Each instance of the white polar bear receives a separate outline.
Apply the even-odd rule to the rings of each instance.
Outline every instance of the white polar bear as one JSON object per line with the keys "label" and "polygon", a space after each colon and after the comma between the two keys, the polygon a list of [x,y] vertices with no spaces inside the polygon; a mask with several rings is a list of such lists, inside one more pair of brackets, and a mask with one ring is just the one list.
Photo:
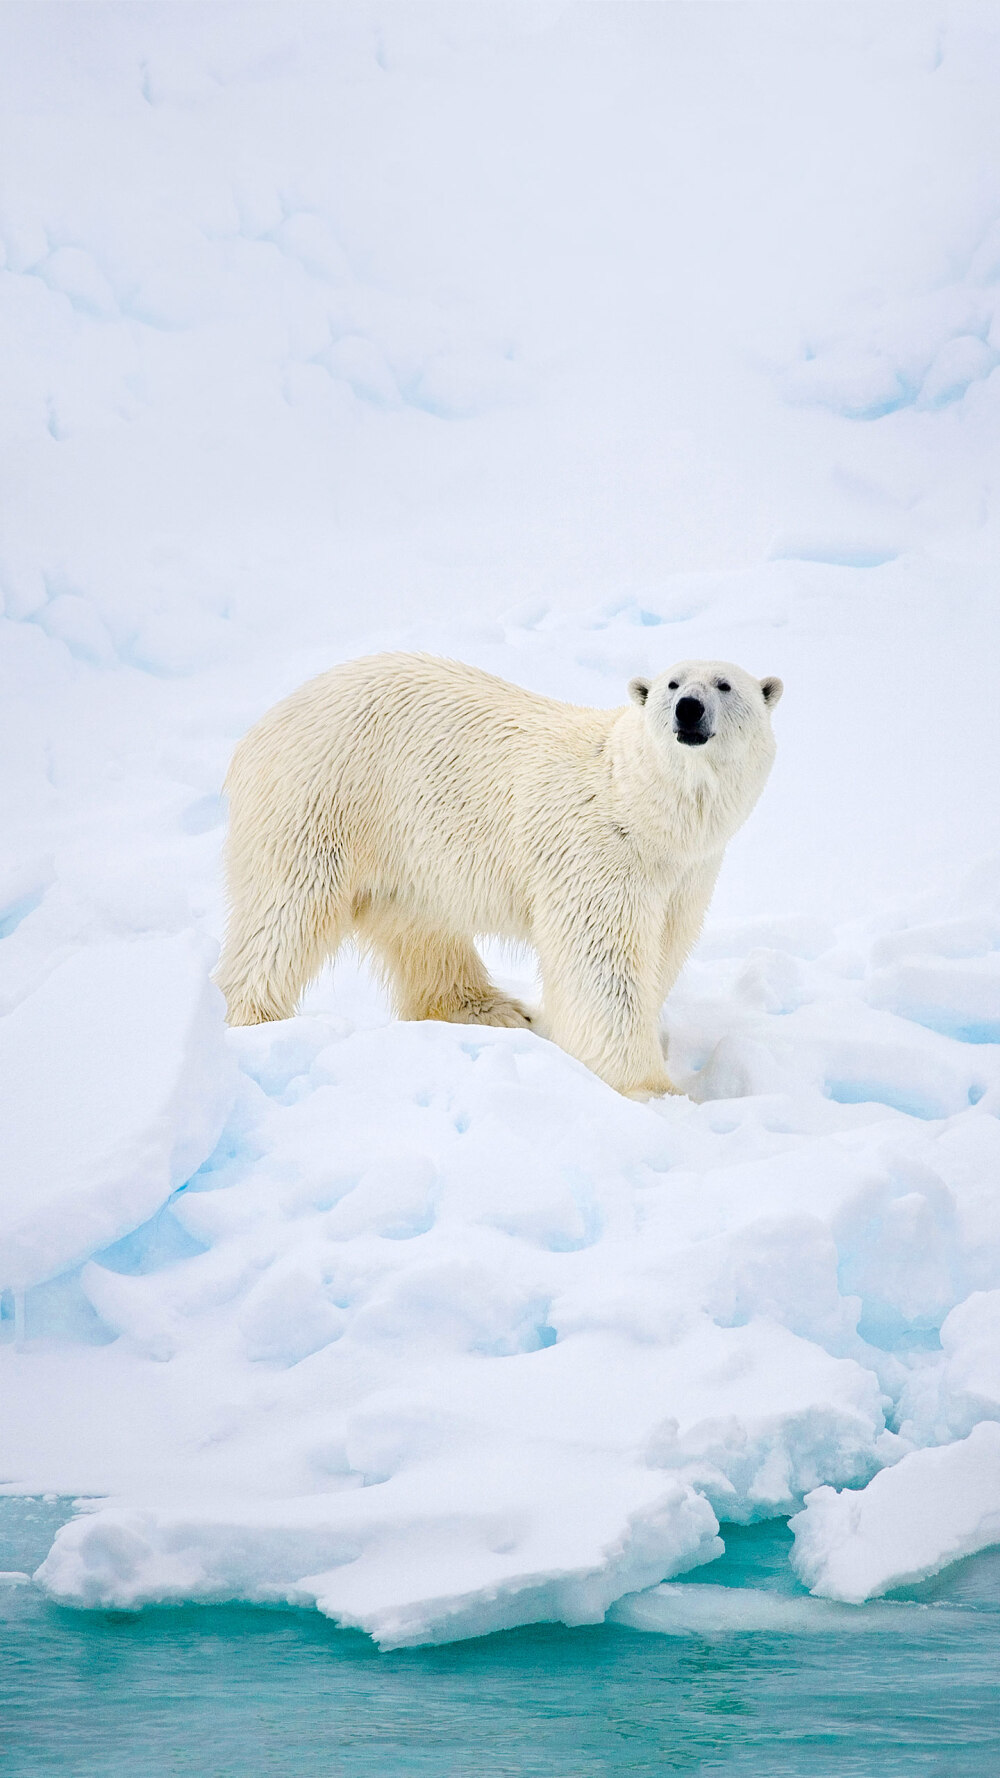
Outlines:
{"label": "white polar bear", "polygon": [[239,744],[226,782],[231,813],[227,855],[231,918],[217,974],[233,1025],[291,1017],[302,989],[350,934],[377,960],[392,990],[399,1016],[510,1026],[532,1024],[529,1011],[494,987],[474,946],[477,935],[531,942],[538,953],[544,986],[541,1030],[622,1093],[641,1098],[672,1091],[659,1036],[659,1011],[699,931],[727,842],[746,819],[764,787],[775,752],[769,715],[783,687],[725,662],[687,661],[653,679],[630,682],[631,704],[610,711],[576,707],[538,696],[468,666],[423,655],[390,654],[344,664],[311,681],[268,713]]}

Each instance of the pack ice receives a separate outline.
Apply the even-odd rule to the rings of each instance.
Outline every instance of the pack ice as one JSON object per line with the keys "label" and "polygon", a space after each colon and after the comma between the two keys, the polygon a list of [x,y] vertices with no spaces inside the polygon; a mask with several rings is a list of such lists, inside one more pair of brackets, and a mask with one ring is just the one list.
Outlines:
{"label": "pack ice", "polygon": [[[997,1459],[981,1417],[1000,1414],[994,1341],[998,1225],[983,1184],[999,1160],[1000,1055],[869,1008],[840,972],[837,948],[806,963],[741,935],[739,956],[696,962],[673,1028],[694,1099],[641,1108],[619,1098],[566,1056],[529,1034],[392,1023],[361,1030],[322,1012],[226,1037],[239,1082],[223,1139],[181,1192],[133,1173],[136,1229],[77,1269],[74,1287],[93,1317],[90,1349],[31,1338],[40,1290],[26,1294],[27,1349],[7,1349],[7,1460],[15,1485],[115,1497],[64,1528],[37,1578],[58,1600],[96,1606],[227,1598],[308,1603],[390,1645],[474,1634],[540,1618],[597,1622],[613,1602],[713,1559],[720,1525],[799,1511],[797,1566],[817,1593],[864,1599],[997,1537]],[[186,1054],[203,1117],[230,1077],[191,1037]],[[903,1543],[906,1513],[921,1527],[912,1549],[863,1559],[881,1512]],[[759,985],[796,971],[802,1005],[773,1011]],[[73,1391],[59,1431],[38,1429],[38,1392]],[[47,1012],[56,976],[4,1021]],[[92,1195],[74,1178],[64,1188],[94,1232]],[[159,1122],[181,1132],[191,1102],[177,1093]],[[140,1078],[164,1080],[159,1046],[142,1054]],[[65,1213],[63,1266],[85,1243]],[[124,1218],[112,1163],[103,1171],[117,1224]],[[134,1005],[123,1007],[122,1050],[135,1047]],[[56,1257],[40,1214],[36,1240],[50,1272]]]}
{"label": "pack ice", "polygon": [[[0,428],[8,512],[0,558],[0,1110],[0,1487],[78,1499],[35,1579],[56,1600],[87,1608],[230,1599],[310,1605],[391,1648],[551,1618],[695,1633],[712,1624],[817,1629],[1000,1538],[1000,901],[995,560],[1000,539],[1000,201],[981,170],[994,164],[1000,40],[985,8],[838,8],[708,8],[299,6],[3,9],[0,315],[17,344]],[[679,1098],[636,1106],[532,1033],[394,1022],[377,983],[345,955],[285,1023],[228,1033],[209,973],[223,925],[220,788],[235,741],[274,700],[336,661],[385,648],[427,648],[579,704],[622,703],[629,678],[690,657],[730,658],[785,680],[773,779],[727,859],[705,931],[663,1013]],[[792,1515],[801,1595],[754,1601],[711,1582],[728,1524]],[[497,979],[531,999],[532,959],[496,952]]]}

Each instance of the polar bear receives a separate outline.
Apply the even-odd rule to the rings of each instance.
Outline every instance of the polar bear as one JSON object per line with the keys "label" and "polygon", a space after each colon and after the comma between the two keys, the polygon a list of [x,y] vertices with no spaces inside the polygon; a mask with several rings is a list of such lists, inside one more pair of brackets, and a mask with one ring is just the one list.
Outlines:
{"label": "polar bear", "polygon": [[494,987],[474,945],[477,936],[529,942],[538,953],[544,989],[539,1029],[623,1094],[642,1099],[672,1091],[659,1034],[660,1009],[700,929],[727,842],[745,820],[763,789],[775,752],[770,717],[783,686],[722,661],[686,661],[656,677],[631,680],[629,704],[612,710],[577,707],[530,693],[475,668],[422,654],[379,655],[341,665],[309,682],[265,715],[236,749],[226,783],[230,806],[227,865],[231,915],[217,975],[234,1025],[291,1017],[303,988],[351,934],[387,978],[400,1017],[513,1026],[533,1024],[530,1011]]}

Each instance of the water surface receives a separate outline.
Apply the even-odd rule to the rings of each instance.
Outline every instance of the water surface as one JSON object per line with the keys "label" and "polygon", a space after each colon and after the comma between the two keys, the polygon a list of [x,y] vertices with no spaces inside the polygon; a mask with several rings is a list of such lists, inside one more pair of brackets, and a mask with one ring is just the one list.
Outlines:
{"label": "water surface", "polygon": [[[721,1773],[769,1778],[996,1778],[1000,1770],[998,1551],[989,1551],[910,1592],[885,1629],[886,1607],[842,1630],[780,1633],[726,1629],[670,1636],[611,1625],[572,1630],[549,1624],[442,1647],[381,1654],[362,1635],[338,1630],[314,1613],[229,1606],[159,1609],[136,1614],[75,1612],[50,1605],[32,1586],[0,1585],[0,1766],[5,1778],[159,1778],[188,1773],[207,1778],[287,1778],[590,1778],[606,1774]],[[684,1582],[801,1596],[786,1559],[790,1534],[778,1523],[747,1529],[724,1526],[728,1554]],[[0,1569],[30,1570],[43,1558],[67,1503],[0,1499]]]}

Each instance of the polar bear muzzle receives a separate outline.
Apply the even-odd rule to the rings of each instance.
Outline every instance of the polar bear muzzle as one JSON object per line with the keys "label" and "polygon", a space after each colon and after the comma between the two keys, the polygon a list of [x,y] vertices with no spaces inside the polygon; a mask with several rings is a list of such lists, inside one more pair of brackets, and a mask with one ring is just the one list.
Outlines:
{"label": "polar bear muzzle", "polygon": [[680,743],[689,746],[702,746],[714,735],[706,705],[700,698],[692,694],[684,694],[675,705],[673,719],[673,731]]}

